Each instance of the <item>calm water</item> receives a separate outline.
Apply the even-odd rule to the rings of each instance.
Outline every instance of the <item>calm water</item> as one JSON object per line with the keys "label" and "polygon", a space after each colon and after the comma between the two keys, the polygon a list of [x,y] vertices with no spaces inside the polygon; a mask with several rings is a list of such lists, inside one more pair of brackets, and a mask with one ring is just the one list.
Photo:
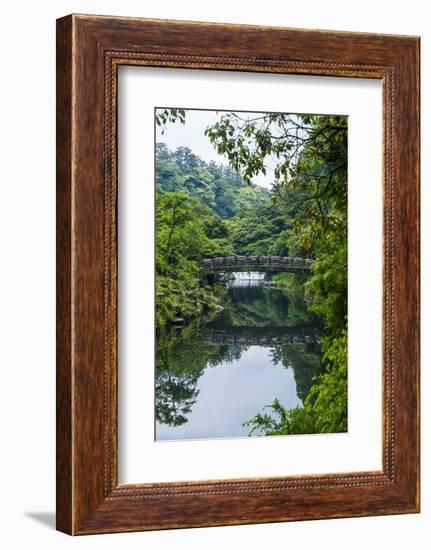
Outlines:
{"label": "calm water", "polygon": [[228,298],[223,311],[211,322],[202,327],[188,326],[176,329],[166,336],[157,338],[156,377],[156,440],[166,440],[235,437],[249,436],[250,428],[243,425],[277,398],[286,409],[301,406],[312,384],[312,379],[321,371],[321,353],[316,320],[309,314],[303,301],[283,290],[268,287],[260,274],[238,273],[234,281],[227,283]]}

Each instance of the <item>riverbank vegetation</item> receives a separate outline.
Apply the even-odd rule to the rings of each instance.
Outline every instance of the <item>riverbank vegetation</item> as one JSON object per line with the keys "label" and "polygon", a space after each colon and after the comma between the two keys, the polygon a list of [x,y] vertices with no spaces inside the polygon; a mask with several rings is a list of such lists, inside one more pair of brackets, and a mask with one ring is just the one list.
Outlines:
{"label": "riverbank vegetation", "polygon": [[[199,323],[223,307],[225,289],[223,285],[211,283],[199,267],[199,258],[235,255],[283,255],[313,258],[312,271],[306,278],[286,273],[273,276],[277,286],[284,289],[292,303],[296,300],[307,303],[309,312],[321,320],[324,371],[304,387],[301,393],[303,407],[287,410],[276,400],[247,423],[252,433],[265,435],[284,434],[342,432],[347,430],[347,118],[341,116],[295,115],[258,113],[254,116],[230,112],[222,115],[215,124],[207,128],[206,134],[214,147],[229,163],[229,167],[205,162],[185,146],[172,151],[163,143],[158,143],[156,153],[156,287],[157,297],[156,324],[158,330],[164,330],[173,323],[194,320]],[[274,181],[271,190],[252,184],[252,179],[266,173],[268,162],[274,167]],[[187,111],[181,115],[168,113],[171,122],[183,123],[187,121]]]}

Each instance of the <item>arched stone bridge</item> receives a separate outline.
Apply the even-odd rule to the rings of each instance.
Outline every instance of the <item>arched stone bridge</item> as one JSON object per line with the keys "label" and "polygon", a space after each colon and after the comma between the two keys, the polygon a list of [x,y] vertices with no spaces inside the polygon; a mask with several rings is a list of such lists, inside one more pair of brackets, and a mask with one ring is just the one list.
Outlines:
{"label": "arched stone bridge", "polygon": [[305,273],[309,272],[312,261],[311,259],[276,256],[248,256],[243,255],[237,256],[218,257],[209,259],[202,259],[200,262],[201,267],[209,272],[233,272],[237,271],[254,272],[296,272]]}

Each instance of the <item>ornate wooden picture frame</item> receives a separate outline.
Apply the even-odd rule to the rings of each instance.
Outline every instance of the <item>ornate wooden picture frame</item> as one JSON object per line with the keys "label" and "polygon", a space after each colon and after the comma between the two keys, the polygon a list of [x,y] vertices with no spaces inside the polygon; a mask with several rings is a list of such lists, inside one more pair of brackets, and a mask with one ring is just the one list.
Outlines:
{"label": "ornate wooden picture frame", "polygon": [[[69,534],[81,534],[269,522],[419,512],[419,39],[415,37],[108,17],[72,15],[57,20],[57,529]],[[130,485],[118,484],[117,387],[117,69],[121,65],[274,73],[381,79],[383,87],[383,209],[383,412],[382,471],[335,474],[235,479]]]}

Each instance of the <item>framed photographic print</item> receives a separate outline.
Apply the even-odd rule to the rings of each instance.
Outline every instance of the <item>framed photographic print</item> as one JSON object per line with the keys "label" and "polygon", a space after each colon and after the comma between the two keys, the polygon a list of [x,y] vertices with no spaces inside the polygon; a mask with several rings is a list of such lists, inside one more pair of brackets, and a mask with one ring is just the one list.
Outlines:
{"label": "framed photographic print", "polygon": [[57,528],[68,535],[419,512],[419,39],[414,37],[77,15],[68,16],[57,21]]}

